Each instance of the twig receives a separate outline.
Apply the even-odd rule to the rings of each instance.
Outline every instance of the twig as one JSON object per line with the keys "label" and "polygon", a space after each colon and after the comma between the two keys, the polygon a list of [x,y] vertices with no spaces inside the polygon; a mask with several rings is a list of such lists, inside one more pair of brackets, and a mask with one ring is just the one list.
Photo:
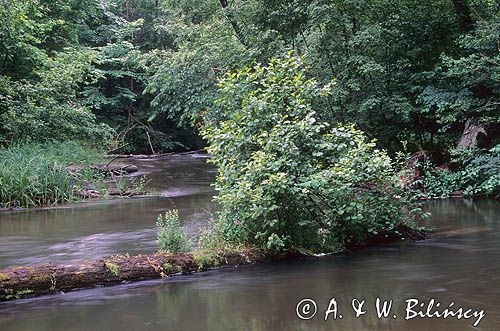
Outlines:
{"label": "twig", "polygon": [[146,132],[148,139],[149,144],[153,155],[157,154],[156,153],[154,150],[153,145],[152,147],[151,139],[149,133],[149,131],[146,131]]}

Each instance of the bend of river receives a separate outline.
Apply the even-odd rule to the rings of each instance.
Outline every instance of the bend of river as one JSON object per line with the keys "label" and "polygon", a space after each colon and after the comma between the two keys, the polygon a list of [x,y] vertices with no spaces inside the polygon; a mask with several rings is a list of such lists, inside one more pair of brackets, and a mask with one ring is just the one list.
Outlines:
{"label": "bend of river", "polygon": [[[409,244],[395,244],[375,247],[356,253],[321,258],[224,269],[187,276],[80,291],[0,304],[0,331],[139,330],[226,330],[230,331],[247,330],[393,330],[418,331],[500,330],[500,203],[493,201],[448,200],[428,203],[433,214],[428,224],[439,229],[454,231],[452,235]],[[171,208],[178,208],[182,220],[193,236],[215,208],[210,201],[214,193],[211,187],[216,171],[201,158],[189,156],[172,156],[166,158],[137,160],[139,167],[146,170],[153,186],[163,193],[161,198],[102,201],[54,209],[5,213],[0,214],[0,267],[35,264],[48,261],[71,262],[120,253],[146,253],[155,250],[155,216]],[[484,309],[486,315],[477,327],[473,327],[474,319],[416,318],[406,321],[403,312],[407,298],[416,298],[424,302],[434,298],[446,307],[454,300],[456,307]],[[312,320],[300,320],[296,315],[296,305],[304,297],[317,301],[318,313]],[[377,297],[394,300],[394,311],[398,318],[377,319],[374,302]],[[334,296],[343,319],[324,321],[324,312]],[[366,299],[366,315],[354,318],[351,303],[352,298]]]}

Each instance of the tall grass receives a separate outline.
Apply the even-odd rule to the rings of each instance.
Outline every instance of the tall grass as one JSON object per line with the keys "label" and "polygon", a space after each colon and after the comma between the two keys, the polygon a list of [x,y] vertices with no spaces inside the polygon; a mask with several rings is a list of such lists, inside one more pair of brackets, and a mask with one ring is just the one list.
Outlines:
{"label": "tall grass", "polygon": [[0,149],[0,207],[30,207],[55,204],[73,201],[77,198],[76,193],[77,189],[85,179],[78,172],[70,171],[65,167],[71,164],[88,164],[100,162],[103,158],[102,154],[96,150],[81,144],[72,142],[64,143],[36,144],[15,145],[6,149]]}

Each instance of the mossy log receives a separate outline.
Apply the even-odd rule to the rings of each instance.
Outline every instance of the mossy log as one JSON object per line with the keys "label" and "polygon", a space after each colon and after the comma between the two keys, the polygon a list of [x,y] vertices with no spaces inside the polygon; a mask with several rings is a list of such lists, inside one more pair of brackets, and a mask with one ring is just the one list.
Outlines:
{"label": "mossy log", "polygon": [[126,256],[114,256],[107,259],[72,265],[43,264],[29,267],[19,267],[0,270],[0,301],[5,301],[37,296],[54,293],[67,292],[75,290],[100,286],[107,286],[127,282],[156,279],[166,277],[175,274],[187,274],[212,268],[218,266],[248,264],[263,261],[269,259],[277,259],[298,257],[301,253],[291,252],[272,256],[262,252],[249,251],[236,253],[224,253],[215,258],[205,256],[201,253],[187,254],[167,254],[159,253],[150,255]]}
{"label": "mossy log", "polygon": [[[287,259],[296,259],[308,256],[306,253],[295,250],[280,253],[264,251],[255,249],[245,249],[247,250],[210,252],[197,251],[189,254],[170,254],[162,253],[132,256],[121,255],[84,263],[63,265],[47,264],[25,267],[19,267],[0,270],[0,302],[55,293],[74,291],[80,289],[113,285],[121,283],[162,278],[177,274],[188,274],[222,266],[232,266]],[[377,236],[371,238],[363,245],[353,245],[350,249],[357,249],[371,245],[382,244],[399,241],[401,235],[406,237],[412,241],[425,239],[426,235],[425,231],[411,229],[405,226],[398,227],[399,235],[381,233]]]}

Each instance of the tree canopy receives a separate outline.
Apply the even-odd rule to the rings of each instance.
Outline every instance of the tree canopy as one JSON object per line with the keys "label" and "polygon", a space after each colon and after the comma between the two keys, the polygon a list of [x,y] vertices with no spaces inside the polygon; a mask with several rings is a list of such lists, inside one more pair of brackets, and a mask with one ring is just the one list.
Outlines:
{"label": "tree canopy", "polygon": [[323,104],[321,117],[330,122],[352,122],[372,137],[378,137],[380,145],[393,153],[405,147],[412,151],[445,149],[456,145],[468,119],[485,126],[489,138],[480,148],[492,143],[499,119],[499,4],[492,0],[435,0],[425,3],[414,0],[338,0],[334,1],[314,0],[301,1],[275,0],[228,1],[222,0],[92,0],[88,1],[2,0],[0,4],[0,141],[4,146],[19,140],[62,139],[73,136],[84,139],[105,140],[119,152],[156,152],[204,146],[197,133],[204,116],[216,98],[216,82],[226,71],[279,58],[292,49],[311,69],[308,74],[323,84],[336,86]]}

